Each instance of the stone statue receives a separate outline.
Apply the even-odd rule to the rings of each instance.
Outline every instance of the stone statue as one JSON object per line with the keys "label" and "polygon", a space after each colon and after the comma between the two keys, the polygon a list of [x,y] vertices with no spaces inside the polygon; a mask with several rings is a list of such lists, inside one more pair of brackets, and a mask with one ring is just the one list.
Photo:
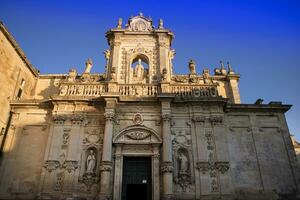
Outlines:
{"label": "stone statue", "polygon": [[163,29],[164,28],[163,25],[163,20],[161,19],[160,18],[159,23],[158,29]]}
{"label": "stone statue", "polygon": [[190,60],[189,65],[190,74],[193,75],[197,74],[196,73],[196,65],[194,61],[192,60]]}
{"label": "stone statue", "polygon": [[107,62],[108,65],[108,61],[110,57],[110,50],[106,49],[108,50],[106,50],[103,52],[105,56],[105,58]]}
{"label": "stone statue", "polygon": [[85,64],[86,64],[85,70],[84,73],[89,74],[91,70],[93,63],[91,58],[88,58]]}
{"label": "stone statue", "polygon": [[184,153],[182,152],[180,152],[178,156],[179,166],[179,174],[187,174],[188,172],[189,162],[188,164],[188,159]]}
{"label": "stone statue", "polygon": [[139,78],[143,78],[144,74],[144,68],[141,62],[141,59],[138,59],[138,64],[136,65],[135,72],[135,76]]}
{"label": "stone statue", "polygon": [[70,82],[74,82],[76,78],[77,74],[77,73],[76,69],[70,69],[69,71],[68,78],[69,83]]}
{"label": "stone statue", "polygon": [[118,22],[117,28],[120,29],[122,28],[122,18],[120,18],[119,17]]}
{"label": "stone statue", "polygon": [[212,77],[210,75],[209,69],[204,69],[203,72],[202,76],[203,76],[204,85],[205,84],[209,84],[213,83]]}
{"label": "stone statue", "polygon": [[86,173],[94,173],[94,169],[96,164],[96,159],[95,155],[94,150],[91,149],[89,152],[89,155],[87,156],[86,163],[87,167],[86,169]]}

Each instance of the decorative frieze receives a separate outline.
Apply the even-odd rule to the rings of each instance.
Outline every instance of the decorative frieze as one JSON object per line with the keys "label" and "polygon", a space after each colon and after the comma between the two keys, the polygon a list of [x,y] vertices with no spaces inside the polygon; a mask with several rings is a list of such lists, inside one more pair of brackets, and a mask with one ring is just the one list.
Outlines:
{"label": "decorative frieze", "polygon": [[54,120],[55,124],[62,124],[66,121],[66,117],[61,115],[54,115],[53,118],[53,122]]}
{"label": "decorative frieze", "polygon": [[64,121],[70,120],[72,124],[79,124],[79,125],[83,123],[85,118],[83,115],[79,115],[67,114],[56,114],[54,115],[53,116],[53,120],[55,123],[56,124],[63,124],[66,122]]}
{"label": "decorative frieze", "polygon": [[219,125],[223,123],[223,116],[210,116],[209,118],[209,122],[210,121],[212,125]]}
{"label": "decorative frieze", "polygon": [[216,170],[223,174],[225,174],[229,169],[229,162],[223,161],[212,162],[204,161],[198,161],[196,165],[196,168],[203,174],[205,174],[209,172],[210,171]]}
{"label": "decorative frieze", "polygon": [[50,173],[58,169],[64,169],[68,171],[70,173],[78,168],[78,161],[72,160],[66,160],[63,162],[61,162],[57,160],[46,160],[43,167]]}

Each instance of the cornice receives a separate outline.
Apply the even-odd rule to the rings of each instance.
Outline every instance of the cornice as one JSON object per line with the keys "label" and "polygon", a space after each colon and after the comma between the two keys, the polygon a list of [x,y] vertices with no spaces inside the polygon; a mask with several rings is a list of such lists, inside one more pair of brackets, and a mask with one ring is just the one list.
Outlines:
{"label": "cornice", "polygon": [[284,113],[288,111],[292,106],[293,105],[279,104],[271,104],[273,103],[266,104],[262,104],[258,105],[254,104],[228,104],[230,103],[226,104],[224,108],[225,112],[250,112],[248,111],[255,112],[280,112]]}

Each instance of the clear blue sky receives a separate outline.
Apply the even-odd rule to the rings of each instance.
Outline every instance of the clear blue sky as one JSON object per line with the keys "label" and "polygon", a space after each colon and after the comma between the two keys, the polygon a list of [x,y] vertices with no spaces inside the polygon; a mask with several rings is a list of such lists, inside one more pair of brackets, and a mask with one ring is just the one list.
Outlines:
{"label": "clear blue sky", "polygon": [[104,72],[104,62],[103,51],[108,48],[104,34],[108,29],[116,26],[118,17],[122,17],[125,23],[130,16],[143,12],[145,16],[151,16],[156,26],[159,18],[164,19],[164,25],[175,33],[173,48],[177,50],[174,65],[175,73],[187,73],[187,63],[191,58],[197,61],[197,71],[201,73],[204,67],[208,67],[212,71],[214,67],[218,66],[219,60],[230,61],[235,71],[241,74],[240,87],[242,102],[247,103],[252,103],[258,98],[263,98],[266,104],[270,101],[281,101],[286,104],[294,105],[287,115],[290,132],[300,140],[300,18],[300,1],[283,0],[279,1],[254,0],[232,1],[223,0],[217,1],[212,0],[202,1],[153,1],[149,0],[107,1],[94,0],[90,1],[63,0],[31,1],[0,0],[0,18],[14,36],[32,63],[43,73],[66,73],[70,67],[76,67],[81,73],[84,68],[84,62],[89,56],[94,60],[93,72]]}

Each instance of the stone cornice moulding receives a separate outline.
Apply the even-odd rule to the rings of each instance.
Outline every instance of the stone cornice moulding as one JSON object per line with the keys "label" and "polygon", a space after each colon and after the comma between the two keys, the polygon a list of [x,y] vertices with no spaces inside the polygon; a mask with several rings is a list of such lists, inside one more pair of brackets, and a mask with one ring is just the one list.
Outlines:
{"label": "stone cornice moulding", "polygon": [[264,112],[277,112],[284,113],[288,111],[292,106],[293,105],[281,104],[275,104],[277,105],[269,104],[262,104],[258,105],[254,104],[226,104],[224,108],[224,111],[227,112]]}

